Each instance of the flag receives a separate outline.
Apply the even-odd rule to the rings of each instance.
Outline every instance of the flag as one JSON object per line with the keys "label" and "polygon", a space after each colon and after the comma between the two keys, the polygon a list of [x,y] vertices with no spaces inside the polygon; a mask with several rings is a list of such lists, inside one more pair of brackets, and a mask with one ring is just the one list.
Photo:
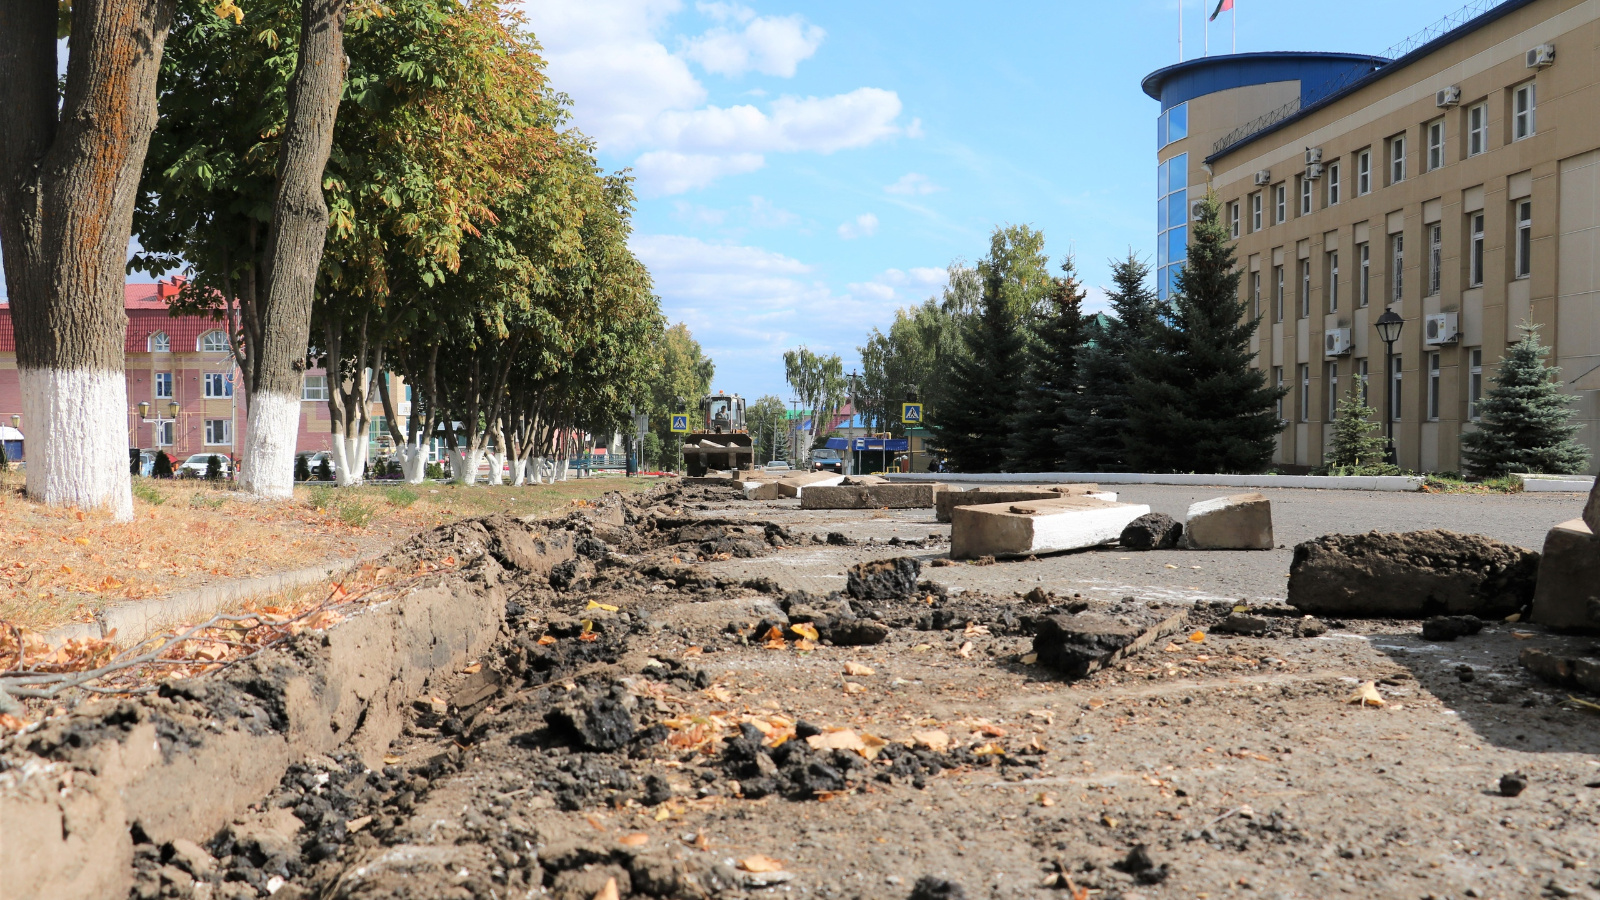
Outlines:
{"label": "flag", "polygon": [[1234,0],[1220,0],[1210,17],[1208,21],[1213,21],[1224,11],[1232,10],[1234,5]]}

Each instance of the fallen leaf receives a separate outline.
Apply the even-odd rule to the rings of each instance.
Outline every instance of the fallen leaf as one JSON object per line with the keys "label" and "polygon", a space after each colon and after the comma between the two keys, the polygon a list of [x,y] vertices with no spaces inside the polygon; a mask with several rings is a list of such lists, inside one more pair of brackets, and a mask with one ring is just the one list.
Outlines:
{"label": "fallen leaf", "polygon": [[912,649],[912,653],[921,653],[926,652],[932,649],[931,645],[927,644],[917,644]]}
{"label": "fallen leaf", "polygon": [[802,622],[791,625],[792,631],[811,641],[815,641],[820,640],[820,635],[814,625]]}
{"label": "fallen leaf", "polygon": [[1200,643],[1205,641],[1205,633],[1201,631],[1195,631],[1189,635],[1188,640],[1191,642]]}
{"label": "fallen leaf", "polygon": [[1345,702],[1354,703],[1362,706],[1383,707],[1386,703],[1378,692],[1375,682],[1369,681],[1360,684],[1356,691]]}
{"label": "fallen leaf", "polygon": [[859,694],[866,693],[867,689],[862,684],[846,681],[843,686],[844,692],[848,694]]}
{"label": "fallen leaf", "polygon": [[807,745],[816,750],[827,750],[832,749],[851,750],[864,753],[866,746],[861,737],[854,730],[839,728],[806,738]]}
{"label": "fallen leaf", "polygon": [[619,890],[615,878],[610,878],[602,889],[593,896],[592,900],[620,900],[619,895]]}
{"label": "fallen leaf", "polygon": [[481,663],[477,663],[475,662],[462,670],[462,674],[475,674],[480,671],[482,667]]}
{"label": "fallen leaf", "polygon": [[1041,807],[1051,807],[1055,805],[1056,801],[1056,797],[1052,793],[1045,792],[1037,795],[1036,800]]}
{"label": "fallen leaf", "polygon": [[952,738],[944,731],[936,730],[934,731],[922,731],[912,732],[911,737],[916,745],[924,746],[935,752],[943,752],[951,746]]}
{"label": "fallen leaf", "polygon": [[591,631],[582,633],[578,636],[578,640],[585,642],[593,642],[598,640],[599,636],[597,633]]}
{"label": "fallen leaf", "polygon": [[854,676],[870,676],[875,674],[875,669],[866,665],[854,662],[846,662],[844,666],[844,674]]}
{"label": "fallen leaf", "polygon": [[1116,828],[1119,821],[1109,816],[1102,816],[1101,822],[1108,828]]}
{"label": "fallen leaf", "polygon": [[714,701],[720,703],[730,703],[733,699],[731,693],[724,688],[720,686],[713,685],[702,692],[705,696]]}
{"label": "fallen leaf", "polygon": [[991,633],[987,626],[968,622],[963,634],[970,635],[987,635]]}
{"label": "fallen leaf", "polygon": [[785,868],[783,863],[773,858],[758,854],[746,858],[739,861],[739,868],[745,871],[755,873],[764,873],[781,871]]}
{"label": "fallen leaf", "polygon": [[539,638],[537,642],[539,645],[548,646],[556,643],[557,639],[553,636],[547,634]]}
{"label": "fallen leaf", "polygon": [[618,612],[620,607],[613,605],[600,603],[591,599],[587,604],[586,609],[598,609],[610,612]]}
{"label": "fallen leaf", "polygon": [[889,743],[887,740],[870,734],[864,734],[861,736],[865,748],[861,751],[863,756],[870,760],[874,760],[879,754]]}
{"label": "fallen leaf", "polygon": [[971,751],[974,756],[1004,755],[1005,751],[998,743],[990,742],[975,748]]}
{"label": "fallen leaf", "polygon": [[811,651],[816,649],[817,645],[809,640],[803,638],[796,640],[793,644],[793,649],[797,651]]}
{"label": "fallen leaf", "polygon": [[957,651],[957,655],[964,659],[970,659],[974,645],[972,641],[968,641],[963,643]]}
{"label": "fallen leaf", "polygon": [[618,842],[625,846],[632,847],[639,847],[648,844],[650,837],[647,833],[633,833],[620,837]]}
{"label": "fallen leaf", "polygon": [[1038,661],[1038,653],[1028,653],[1020,657],[1020,662],[1025,665],[1032,665]]}
{"label": "fallen leaf", "polygon": [[1521,613],[1514,613],[1504,618],[1504,621],[1508,623],[1515,623],[1520,621],[1521,617]]}
{"label": "fallen leaf", "polygon": [[1163,648],[1163,652],[1182,652],[1182,648],[1175,643],[1170,642]]}
{"label": "fallen leaf", "polygon": [[366,815],[351,820],[346,823],[346,828],[348,832],[353,833],[358,832],[372,821],[373,815]]}
{"label": "fallen leaf", "polygon": [[1088,701],[1088,705],[1090,709],[1099,709],[1105,706],[1106,701],[1099,698],[1093,698]]}
{"label": "fallen leaf", "polygon": [[1163,568],[1172,569],[1177,569],[1177,566],[1172,564],[1166,564]]}
{"label": "fallen leaf", "polygon": [[394,765],[398,764],[402,761],[402,757],[394,755],[387,755],[383,757],[383,762],[387,765]]}
{"label": "fallen leaf", "polygon": [[1513,638],[1519,640],[1528,640],[1536,635],[1532,633],[1520,632],[1515,631],[1511,633]]}

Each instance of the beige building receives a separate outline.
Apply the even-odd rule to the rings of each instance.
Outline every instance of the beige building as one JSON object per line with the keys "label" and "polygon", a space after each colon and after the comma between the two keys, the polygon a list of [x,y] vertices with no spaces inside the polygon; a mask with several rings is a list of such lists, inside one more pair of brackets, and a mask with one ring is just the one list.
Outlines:
{"label": "beige building", "polygon": [[[1331,437],[1330,418],[1338,398],[1365,375],[1372,405],[1392,416],[1400,463],[1418,470],[1460,470],[1461,433],[1474,427],[1479,402],[1507,345],[1519,339],[1519,323],[1537,323],[1584,428],[1578,436],[1594,453],[1590,473],[1600,466],[1600,0],[1509,0],[1424,40],[1393,60],[1332,54],[1245,54],[1197,59],[1153,73],[1143,87],[1163,103],[1159,129],[1160,289],[1165,294],[1183,253],[1194,203],[1208,189],[1215,194],[1235,235],[1245,301],[1262,317],[1256,348],[1259,366],[1288,389],[1276,462],[1288,466],[1317,466]],[[1405,322],[1391,362],[1373,324],[1389,309]]]}

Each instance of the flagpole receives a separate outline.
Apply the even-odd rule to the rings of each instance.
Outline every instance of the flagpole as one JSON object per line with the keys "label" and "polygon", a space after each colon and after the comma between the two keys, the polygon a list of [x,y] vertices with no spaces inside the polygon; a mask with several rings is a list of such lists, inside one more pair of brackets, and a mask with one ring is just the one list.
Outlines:
{"label": "flagpole", "polygon": [[[1204,20],[1204,55],[1209,57],[1209,16]],[[1201,0],[1202,10],[1201,10],[1203,17],[1205,14],[1205,7],[1206,0]]]}
{"label": "flagpole", "polygon": [[1184,33],[1183,24],[1183,2],[1180,0],[1178,5],[1179,9],[1179,24],[1178,45],[1180,60],[1181,63],[1184,59],[1183,42]]}
{"label": "flagpole", "polygon": [[1230,19],[1232,43],[1231,53],[1237,54],[1237,4],[1236,4],[1230,11],[1231,14]]}

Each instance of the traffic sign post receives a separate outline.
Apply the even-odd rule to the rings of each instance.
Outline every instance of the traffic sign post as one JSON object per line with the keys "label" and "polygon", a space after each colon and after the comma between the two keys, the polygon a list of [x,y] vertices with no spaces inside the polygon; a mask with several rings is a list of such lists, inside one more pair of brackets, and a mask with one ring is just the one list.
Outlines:
{"label": "traffic sign post", "polygon": [[688,421],[689,417],[686,413],[681,414],[673,414],[671,417],[671,431],[675,433],[686,433],[689,429]]}
{"label": "traffic sign post", "polygon": [[[902,403],[902,423],[909,426],[920,426],[923,422],[923,407],[921,403]],[[907,432],[908,460],[909,471],[914,472],[914,446],[911,442],[913,438],[911,433],[912,429],[908,427]]]}

